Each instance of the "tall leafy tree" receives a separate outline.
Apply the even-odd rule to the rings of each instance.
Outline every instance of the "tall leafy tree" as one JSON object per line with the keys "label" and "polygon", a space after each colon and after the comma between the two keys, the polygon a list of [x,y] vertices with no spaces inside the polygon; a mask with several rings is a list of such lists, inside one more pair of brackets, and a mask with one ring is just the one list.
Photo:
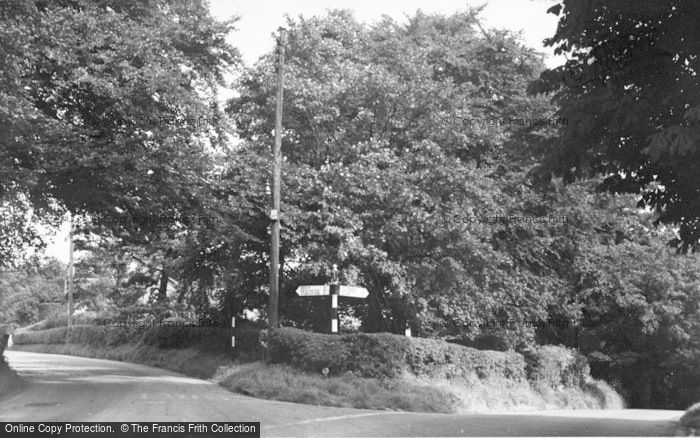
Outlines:
{"label": "tall leafy tree", "polygon": [[224,74],[239,63],[238,52],[224,41],[234,22],[216,22],[209,14],[206,1],[129,0],[125,1],[46,1],[20,0],[0,3],[0,53],[0,197],[5,200],[20,195],[25,197],[31,210],[44,213],[67,211],[86,214],[104,229],[132,241],[149,242],[186,217],[206,207],[206,197],[210,189],[205,177],[212,167],[209,151],[222,142],[226,132],[216,105],[218,87],[225,84]]}
{"label": "tall leafy tree", "polygon": [[[326,309],[295,299],[293,289],[302,281],[326,282],[330,264],[338,263],[345,274],[344,282],[366,285],[372,292],[367,303],[352,305],[349,311],[361,318],[365,330],[402,332],[408,322],[421,333],[439,335],[473,333],[489,314],[544,316],[546,295],[534,290],[534,282],[519,272],[509,255],[495,249],[491,239],[495,224],[455,224],[454,215],[507,215],[520,205],[503,187],[503,172],[523,172],[528,160],[518,160],[519,168],[496,168],[515,155],[521,139],[546,135],[551,127],[524,123],[524,119],[546,118],[552,113],[545,100],[526,96],[524,87],[543,68],[541,57],[507,32],[481,30],[476,9],[448,17],[417,14],[405,26],[388,19],[372,27],[358,23],[347,11],[335,11],[322,18],[290,20],[286,70],[283,208],[283,258],[286,279],[282,307],[291,321],[319,321]],[[241,95],[230,102],[228,109],[244,142],[240,150],[265,158],[272,140],[274,101],[274,53],[270,54],[242,76],[239,85]]]}
{"label": "tall leafy tree", "polygon": [[568,54],[568,60],[564,65],[545,71],[529,90],[534,93],[553,93],[553,100],[559,105],[561,116],[569,120],[558,147],[542,170],[542,175],[548,177],[552,171],[565,176],[567,180],[597,174],[606,176],[602,188],[619,193],[641,193],[640,206],[654,209],[658,214],[658,223],[679,224],[679,235],[671,242],[681,251],[696,250],[700,236],[699,220],[700,212],[700,161],[697,156],[700,139],[700,80],[697,74],[700,48],[699,5],[694,0],[653,0],[641,2],[626,0],[563,0],[547,11],[561,17],[555,35],[545,41],[558,54]]}

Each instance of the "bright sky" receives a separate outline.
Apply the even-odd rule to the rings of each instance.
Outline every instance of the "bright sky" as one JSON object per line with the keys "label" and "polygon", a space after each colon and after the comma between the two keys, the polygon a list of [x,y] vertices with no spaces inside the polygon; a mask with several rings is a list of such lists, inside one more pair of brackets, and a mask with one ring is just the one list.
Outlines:
{"label": "bright sky", "polygon": [[[327,10],[336,9],[349,9],[354,11],[357,19],[369,23],[377,21],[385,14],[399,21],[405,21],[405,15],[413,15],[419,9],[426,13],[441,13],[447,15],[466,10],[467,5],[476,6],[488,4],[482,15],[482,24],[487,28],[505,28],[515,31],[523,31],[523,39],[526,44],[546,53],[551,53],[550,49],[545,49],[542,43],[543,39],[553,36],[557,26],[557,17],[545,11],[556,2],[552,0],[373,0],[210,0],[212,13],[217,18],[241,17],[237,24],[238,31],[231,37],[230,42],[240,49],[247,65],[253,64],[259,56],[271,50],[275,43],[273,35],[280,26],[286,25],[285,15],[310,17],[316,15],[325,15]],[[557,65],[562,61],[551,56],[547,61],[549,66]]]}
{"label": "bright sky", "polygon": [[[557,17],[545,11],[554,4],[555,0],[485,0],[481,1],[449,0],[248,0],[210,0],[212,15],[222,20],[239,15],[236,32],[228,40],[241,51],[245,64],[252,65],[262,55],[272,49],[275,43],[274,35],[279,27],[286,25],[285,15],[310,17],[316,15],[325,15],[328,9],[348,9],[353,10],[357,19],[369,23],[377,21],[385,14],[399,21],[405,21],[405,17],[413,15],[419,9],[426,13],[441,13],[447,15],[466,10],[467,5],[476,6],[488,4],[482,14],[482,24],[487,28],[503,28],[515,31],[521,31],[524,43],[548,55],[546,59],[547,66],[551,67],[564,63],[563,58],[552,55],[550,49],[543,46],[542,41],[546,38],[553,36],[557,25]],[[46,255],[67,262],[68,256],[67,243],[68,225],[64,224],[47,248]]]}

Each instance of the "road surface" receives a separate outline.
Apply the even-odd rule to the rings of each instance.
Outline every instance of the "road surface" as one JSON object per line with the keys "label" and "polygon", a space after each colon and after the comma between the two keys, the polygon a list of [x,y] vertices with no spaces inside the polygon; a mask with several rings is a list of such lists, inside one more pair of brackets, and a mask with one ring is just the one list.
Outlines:
{"label": "road surface", "polygon": [[28,385],[19,392],[0,399],[0,421],[9,422],[64,421],[125,422],[148,421],[260,421],[263,436],[587,436],[674,436],[675,421],[683,411],[620,410],[608,411],[564,411],[487,415],[476,414],[464,415],[413,413],[322,407],[258,399],[232,393],[213,383],[150,367],[128,363],[69,356],[7,351],[5,355],[12,367],[27,379]]}

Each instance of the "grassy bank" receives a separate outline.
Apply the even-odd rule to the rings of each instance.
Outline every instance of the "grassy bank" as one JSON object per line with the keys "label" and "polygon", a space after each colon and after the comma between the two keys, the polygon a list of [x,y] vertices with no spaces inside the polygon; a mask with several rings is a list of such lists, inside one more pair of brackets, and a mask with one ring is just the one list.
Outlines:
{"label": "grassy bank", "polygon": [[[219,384],[236,392],[262,398],[320,405],[374,409],[395,409],[409,411],[457,413],[487,412],[493,409],[526,410],[539,409],[599,409],[623,407],[622,399],[608,386],[602,382],[591,383],[586,389],[570,388],[553,389],[549,388],[535,388],[528,382],[518,382],[494,378],[471,381],[460,379],[418,378],[409,374],[397,378],[383,379],[358,377],[350,373],[339,376],[324,377],[300,371],[287,365],[250,363],[230,366],[220,369],[215,379]],[[606,397],[600,397],[600,391],[605,391]]]}
{"label": "grassy bank", "polygon": [[[435,340],[410,338],[387,334],[363,334],[332,336],[287,329],[278,330],[272,337],[257,331],[237,336],[237,360],[233,359],[227,344],[230,332],[197,328],[154,328],[138,332],[125,328],[79,326],[68,330],[64,327],[16,334],[14,348],[43,353],[66,354],[133,362],[160,367],[199,378],[208,378],[233,391],[257,397],[318,405],[431,412],[472,412],[493,409],[540,409],[623,408],[622,399],[605,383],[591,380],[586,363],[573,351],[560,347],[546,347],[522,353],[483,351]],[[262,361],[262,346],[266,347],[268,363]],[[328,377],[321,373],[326,368]]]}
{"label": "grassy bank", "polygon": [[348,373],[342,376],[326,377],[300,371],[288,365],[268,364],[261,362],[231,365],[220,370],[214,378],[219,384],[235,392],[262,398],[318,405],[372,409],[390,409],[412,411],[454,413],[458,402],[457,397],[449,391],[426,384],[413,383],[402,379],[387,379],[363,378]]}

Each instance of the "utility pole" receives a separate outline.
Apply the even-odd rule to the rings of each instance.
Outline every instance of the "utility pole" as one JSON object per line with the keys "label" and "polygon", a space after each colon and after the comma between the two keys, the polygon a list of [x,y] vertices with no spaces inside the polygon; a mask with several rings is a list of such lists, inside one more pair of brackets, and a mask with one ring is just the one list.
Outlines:
{"label": "utility pole", "polygon": [[68,277],[68,326],[71,327],[72,326],[73,304],[73,294],[74,272],[74,246],[73,242],[74,224],[73,217],[71,213],[69,213],[70,223],[69,233],[68,237],[69,241],[69,254]]}
{"label": "utility pole", "polygon": [[284,79],[284,61],[286,37],[286,29],[279,27],[277,75],[277,85],[275,127],[275,135],[273,151],[272,196],[272,208],[270,213],[271,227],[270,285],[268,325],[271,330],[278,328],[279,261],[280,219],[281,173],[282,158],[281,154],[282,130],[283,93]]}

